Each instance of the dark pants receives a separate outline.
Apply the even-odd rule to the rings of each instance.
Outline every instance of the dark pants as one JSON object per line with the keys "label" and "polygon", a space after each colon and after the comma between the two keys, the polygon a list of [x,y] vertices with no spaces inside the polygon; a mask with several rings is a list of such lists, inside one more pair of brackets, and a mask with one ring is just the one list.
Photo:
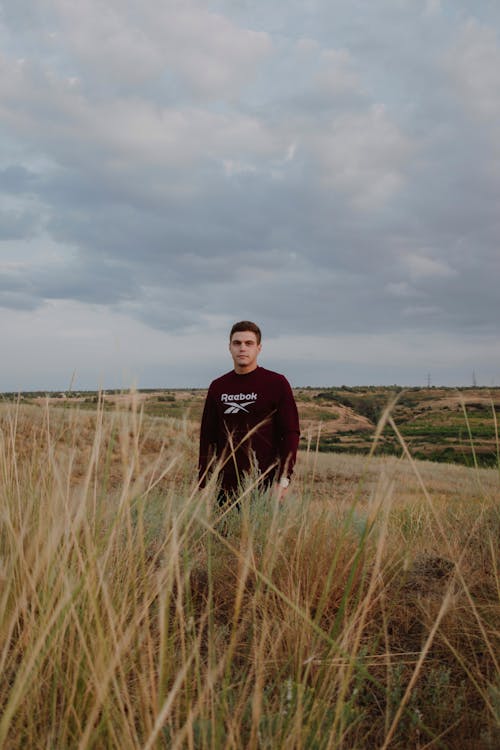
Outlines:
{"label": "dark pants", "polygon": [[233,491],[221,489],[217,496],[217,504],[219,508],[224,509],[230,506],[235,507],[239,512],[240,506],[239,502],[235,502],[236,495]]}
{"label": "dark pants", "polygon": [[[227,488],[221,487],[217,496],[217,504],[221,509],[225,509],[230,506],[235,508],[240,512],[240,504],[237,500],[240,494],[239,488]],[[261,481],[260,481],[256,488],[258,491],[264,493],[270,489],[273,483],[273,477],[267,476]]]}

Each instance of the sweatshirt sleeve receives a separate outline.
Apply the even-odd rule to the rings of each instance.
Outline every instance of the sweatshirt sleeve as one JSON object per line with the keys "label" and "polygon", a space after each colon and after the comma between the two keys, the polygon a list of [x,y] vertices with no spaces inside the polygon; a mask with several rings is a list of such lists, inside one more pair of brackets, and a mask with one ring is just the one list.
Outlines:
{"label": "sweatshirt sleeve", "polygon": [[198,469],[199,483],[201,487],[205,486],[211,461],[216,452],[217,440],[217,413],[210,387],[204,405],[200,430],[199,453]]}
{"label": "sweatshirt sleeve", "polygon": [[280,446],[279,455],[280,459],[279,476],[284,475],[291,478],[295,464],[300,435],[298,411],[291,387],[287,380],[283,376],[283,393],[278,408],[278,425],[280,432]]}

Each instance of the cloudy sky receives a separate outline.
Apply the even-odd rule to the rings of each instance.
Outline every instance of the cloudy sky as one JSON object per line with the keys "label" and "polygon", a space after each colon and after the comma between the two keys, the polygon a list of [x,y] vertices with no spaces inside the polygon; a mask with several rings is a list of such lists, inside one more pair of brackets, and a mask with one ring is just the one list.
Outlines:
{"label": "cloudy sky", "polygon": [[0,390],[67,388],[74,374],[75,388],[201,386],[230,367],[226,333],[234,320],[255,319],[265,332],[261,364],[285,373],[294,385],[409,384],[471,385],[500,385],[500,2],[492,0],[3,0],[0,8]]}

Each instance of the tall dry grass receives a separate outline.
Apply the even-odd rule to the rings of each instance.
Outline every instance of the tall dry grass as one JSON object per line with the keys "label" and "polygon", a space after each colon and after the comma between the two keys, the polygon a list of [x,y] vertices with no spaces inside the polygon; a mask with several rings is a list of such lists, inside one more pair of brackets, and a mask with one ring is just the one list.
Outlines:
{"label": "tall dry grass", "polygon": [[199,491],[195,484],[196,427],[187,422],[144,419],[132,394],[128,412],[88,414],[58,409],[3,405],[0,415],[0,748],[59,748],[461,748],[491,749],[500,746],[499,594],[499,472],[413,463],[402,447],[401,460],[316,455],[313,450],[301,456],[294,491],[282,508],[249,487],[239,514],[232,510],[221,518],[213,503],[214,485]]}

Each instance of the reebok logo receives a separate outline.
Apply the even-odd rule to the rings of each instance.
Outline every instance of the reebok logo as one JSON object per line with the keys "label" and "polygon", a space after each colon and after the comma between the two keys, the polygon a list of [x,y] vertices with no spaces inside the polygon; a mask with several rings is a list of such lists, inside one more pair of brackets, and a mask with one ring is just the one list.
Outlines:
{"label": "reebok logo", "polygon": [[238,394],[229,394],[225,393],[221,394],[221,402],[244,401],[257,401],[257,395],[254,391],[253,393],[243,394],[242,393]]}
{"label": "reebok logo", "polygon": [[229,394],[225,393],[221,394],[221,401],[225,403],[231,403],[224,412],[226,414],[235,414],[242,411],[248,413],[248,407],[257,401],[257,395],[254,391],[253,393],[243,394]]}

